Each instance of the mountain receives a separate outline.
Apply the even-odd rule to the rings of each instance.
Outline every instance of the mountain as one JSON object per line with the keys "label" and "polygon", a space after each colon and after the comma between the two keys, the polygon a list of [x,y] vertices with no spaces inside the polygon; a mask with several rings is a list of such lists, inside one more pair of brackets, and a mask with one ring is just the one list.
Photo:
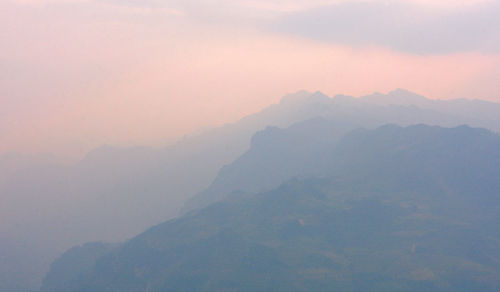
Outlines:
{"label": "mountain", "polygon": [[[220,167],[231,162],[248,148],[253,134],[269,125],[285,127],[297,121],[321,115],[323,107],[316,104],[317,98],[308,98],[312,95],[304,91],[285,97],[282,103],[271,106],[258,113],[244,118],[237,122],[184,138],[172,145],[159,149],[144,147],[121,148],[104,146],[89,152],[82,160],[72,164],[61,164],[56,161],[11,154],[0,157],[0,256],[0,269],[4,275],[18,275],[14,277],[7,276],[1,282],[0,291],[26,291],[36,289],[53,260],[69,247],[89,241],[121,241],[131,237],[153,225],[176,216],[185,200],[208,186],[215,176]],[[35,256],[32,251],[37,251]]]}
{"label": "mountain", "polygon": [[385,105],[416,106],[422,109],[426,109],[448,114],[464,117],[470,120],[467,124],[485,128],[493,129],[498,132],[500,125],[500,117],[498,113],[500,110],[500,104],[492,102],[474,99],[475,100],[462,99],[442,100],[428,99],[423,96],[417,94],[403,89],[398,89],[385,94],[376,93],[374,94],[360,97],[359,100],[370,104]]}
{"label": "mountain", "polygon": [[[406,125],[421,123],[451,127],[463,124],[481,126],[499,132],[498,105],[485,102],[462,100],[464,107],[450,106],[454,101],[440,101],[443,109],[390,102],[338,96],[331,98],[319,92],[313,93],[302,91],[284,97],[281,102],[231,124],[186,137],[174,144],[160,149],[145,147],[120,148],[104,146],[89,152],[83,159],[75,163],[62,164],[51,158],[30,157],[11,155],[0,158],[0,259],[0,270],[5,271],[4,275],[17,274],[16,278],[7,276],[4,282],[11,282],[18,290],[25,291],[35,289],[55,258],[70,247],[90,241],[123,241],[154,225],[176,216],[185,204],[185,211],[202,207],[238,189],[248,193],[272,189],[293,176],[317,174],[314,164],[311,160],[307,172],[296,172],[313,157],[295,157],[293,151],[301,151],[301,147],[323,147],[331,142],[315,136],[314,131],[321,130],[323,120],[329,121],[336,130],[331,139],[337,139],[342,133],[359,127],[374,128],[387,123]],[[255,160],[265,149],[267,133],[285,131],[277,128],[287,128],[298,122],[306,123],[291,130],[299,141],[312,140],[307,144],[296,144],[296,148],[282,147],[283,153],[274,157],[278,161],[286,161],[283,166],[248,175],[248,181],[236,181],[236,164],[262,163]],[[401,100],[408,99],[406,92],[396,91],[388,95]],[[462,110],[468,105],[476,110],[469,113]],[[252,136],[258,131],[263,131],[251,141]],[[11,290],[0,286],[2,292]],[[307,120],[313,120],[308,129]],[[226,185],[224,181],[235,182]],[[319,129],[314,127],[314,119]],[[252,186],[257,181],[259,187]],[[195,199],[185,202],[196,195]]]}
{"label": "mountain", "polygon": [[42,292],[45,291],[56,291],[63,290],[70,286],[72,281],[77,278],[80,274],[91,270],[99,258],[110,253],[119,248],[120,244],[113,244],[98,242],[91,243],[87,243],[81,246],[77,246],[70,249],[61,255],[51,266],[51,273],[44,279]]}
{"label": "mountain", "polygon": [[[183,208],[183,213],[196,209],[204,207],[224,197],[233,191],[254,192],[268,190],[295,176],[306,176],[323,174],[326,151],[345,133],[360,127],[372,129],[388,123],[406,126],[420,123],[452,127],[463,124],[480,125],[489,125],[491,129],[499,129],[500,123],[499,116],[492,116],[481,121],[479,111],[474,115],[466,115],[458,110],[456,112],[465,115],[459,116],[451,110],[441,110],[442,105],[450,104],[450,108],[456,108],[455,104],[463,101],[432,101],[421,96],[402,90],[396,90],[386,95],[376,94],[358,99],[346,96],[338,96],[323,103],[327,105],[322,117],[298,123],[287,129],[281,129],[270,127],[258,133],[253,137],[250,149],[246,153],[230,164],[223,167],[213,182],[209,187],[187,201]],[[495,112],[500,113],[500,106],[492,102],[491,109]],[[490,103],[483,102],[485,106]],[[327,128],[331,131],[323,131]]]}
{"label": "mountain", "polygon": [[269,127],[262,131],[258,132],[252,137],[250,149],[232,163],[223,167],[213,182],[209,187],[186,202],[183,212],[186,212],[204,207],[222,199],[233,192],[246,192],[255,193],[275,188],[285,181],[297,176],[315,176],[322,175],[325,171],[325,161],[322,156],[348,131],[354,128],[358,125],[347,122],[339,123],[332,122],[323,118],[316,118],[308,121],[298,123],[286,129],[282,129],[275,127]]}
{"label": "mountain", "polygon": [[[272,190],[256,194],[235,194],[207,207],[156,226],[126,242],[122,246],[99,258],[91,269],[85,269],[63,289],[56,291],[366,291],[496,291],[500,284],[500,230],[497,223],[500,218],[500,180],[496,177],[500,170],[500,136],[487,130],[462,126],[453,128],[419,125],[403,128],[393,124],[371,130],[357,130],[347,133],[329,151],[326,175],[320,178],[293,179]],[[51,271],[47,277],[58,279],[57,271]]]}

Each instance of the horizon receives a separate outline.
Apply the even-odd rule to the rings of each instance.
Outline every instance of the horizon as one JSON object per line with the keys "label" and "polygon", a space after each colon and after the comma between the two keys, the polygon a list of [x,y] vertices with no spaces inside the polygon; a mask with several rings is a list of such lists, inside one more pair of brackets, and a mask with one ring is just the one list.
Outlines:
{"label": "horizon", "polygon": [[49,153],[72,157],[81,156],[89,150],[105,144],[121,146],[146,145],[157,147],[168,144],[201,128],[211,128],[231,122],[278,102],[284,93],[302,90],[321,91],[330,96],[339,93],[356,96],[402,88],[436,99],[468,98],[500,102],[498,77],[500,73],[500,30],[497,16],[500,6],[496,1],[407,0],[403,1],[287,0],[263,1],[192,0],[188,1],[40,0],[5,0],[0,5],[0,15],[5,25],[0,26],[1,65],[0,86],[0,152]]}
{"label": "horizon", "polygon": [[333,100],[338,96],[345,96],[359,99],[379,94],[384,95],[401,92],[419,96],[427,100],[440,101],[466,100],[471,101],[482,101],[500,104],[499,102],[474,98],[458,97],[457,98],[443,99],[428,97],[404,88],[396,88],[384,93],[376,91],[365,95],[356,96],[343,93],[338,93],[331,95],[326,94],[319,90],[315,91],[302,89],[297,91],[283,94],[277,101],[267,105],[253,112],[230,121],[223,122],[220,124],[209,126],[202,126],[189,132],[182,134],[177,137],[173,137],[167,142],[161,145],[147,144],[139,142],[135,144],[122,145],[107,143],[101,144],[83,151],[81,153],[65,155],[58,152],[38,152],[34,151],[30,152],[14,151],[16,150],[0,152],[0,158],[11,158],[16,157],[37,158],[51,162],[66,164],[71,164],[83,160],[89,154],[95,151],[98,151],[104,148],[117,149],[151,148],[151,149],[160,150],[166,147],[172,146],[185,140],[199,135],[208,134],[213,130],[226,126],[235,124],[240,120],[258,113],[273,105],[279,105],[288,96],[296,95],[302,93],[306,93],[310,95],[303,98],[306,99],[315,94],[322,94]]}

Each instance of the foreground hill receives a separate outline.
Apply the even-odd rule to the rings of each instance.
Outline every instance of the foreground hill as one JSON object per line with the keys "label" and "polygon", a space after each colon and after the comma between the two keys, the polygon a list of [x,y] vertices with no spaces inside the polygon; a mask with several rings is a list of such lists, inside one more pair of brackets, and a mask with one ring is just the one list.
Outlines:
{"label": "foreground hill", "polygon": [[[84,268],[74,279],[60,278],[54,269],[48,276],[42,291],[331,291],[337,289],[343,291],[496,291],[500,285],[500,230],[497,223],[500,219],[500,136],[486,130],[467,127],[444,128],[420,125],[410,127],[386,126],[373,130],[359,130],[346,134],[330,151],[327,175],[321,178],[293,179],[273,190],[255,195],[234,193],[218,203],[152,228],[98,259],[92,269]],[[58,260],[65,262],[67,255]]]}

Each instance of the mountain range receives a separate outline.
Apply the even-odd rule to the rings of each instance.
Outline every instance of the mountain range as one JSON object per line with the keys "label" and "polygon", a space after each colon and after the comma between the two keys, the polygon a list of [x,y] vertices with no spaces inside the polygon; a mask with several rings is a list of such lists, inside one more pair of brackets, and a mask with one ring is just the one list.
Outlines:
{"label": "mountain range", "polygon": [[[340,141],[343,136],[358,128],[374,129],[388,123],[406,126],[422,123],[450,127],[466,124],[475,127],[483,127],[495,132],[500,132],[500,104],[476,100],[457,100],[441,101],[431,100],[404,90],[398,90],[385,94],[375,94],[358,98],[340,95],[331,98],[319,92],[313,93],[302,91],[284,97],[281,102],[231,124],[186,137],[174,144],[160,149],[145,147],[121,148],[106,146],[91,151],[77,163],[63,164],[50,157],[33,157],[11,154],[0,157],[0,271],[0,291],[29,291],[37,288],[52,261],[70,247],[92,241],[122,242],[150,227],[181,214],[188,214],[225,198],[234,193],[257,193],[269,191],[294,177],[306,178],[330,175],[331,161],[315,154],[322,153]],[[322,136],[316,132],[327,133]]]}
{"label": "mountain range", "polygon": [[[266,136],[267,145],[295,142],[296,155],[324,161],[317,171],[308,171],[308,177],[294,177],[267,191],[253,193],[241,191],[233,192],[209,205],[153,227],[133,238],[97,257],[92,265],[82,263],[75,251],[69,251],[54,263],[52,271],[47,275],[41,291],[357,291],[496,291],[500,285],[500,229],[497,223],[500,218],[500,135],[484,129],[462,126],[451,128],[423,125],[405,127],[386,125],[373,130],[359,129],[347,132],[338,139],[325,138],[325,148],[308,147],[307,139],[295,140],[295,125],[287,134],[272,130]],[[265,159],[281,153],[282,147],[266,148],[256,142],[263,151],[252,155],[278,171],[282,161]],[[337,129],[332,126],[317,127],[317,120],[307,126],[314,127],[316,136],[327,137]],[[264,163],[248,165],[234,163],[247,172],[238,172],[234,176],[260,172]],[[59,275],[62,267],[77,269],[72,278]]]}

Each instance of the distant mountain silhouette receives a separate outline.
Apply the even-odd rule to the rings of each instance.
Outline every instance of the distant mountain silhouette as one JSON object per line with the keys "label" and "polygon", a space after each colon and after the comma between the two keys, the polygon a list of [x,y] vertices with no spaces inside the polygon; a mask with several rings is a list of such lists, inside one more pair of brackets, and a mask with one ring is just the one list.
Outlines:
{"label": "distant mountain silhouette", "polygon": [[500,111],[500,104],[481,100],[456,99],[448,100],[438,100],[428,99],[423,96],[414,93],[403,89],[398,89],[385,94],[376,93],[358,98],[360,101],[380,105],[389,105],[416,106],[422,109],[432,110],[447,114],[468,118],[471,120],[466,124],[472,124],[476,126],[493,129],[498,132],[500,129],[498,111]]}
{"label": "distant mountain silhouette", "polygon": [[[353,98],[345,96],[329,97],[319,92],[313,93],[304,91],[285,96],[281,102],[231,124],[186,137],[174,144],[160,149],[145,147],[122,148],[103,146],[88,153],[82,160],[72,164],[61,164],[51,158],[29,157],[10,154],[0,158],[0,256],[0,270],[11,271],[2,275],[15,274],[19,277],[6,276],[1,282],[28,289],[34,289],[54,258],[68,248],[89,241],[121,241],[131,237],[153,225],[176,216],[185,203],[185,211],[202,207],[212,202],[212,197],[200,194],[213,192],[215,201],[236,190],[255,192],[271,189],[291,177],[316,175],[318,171],[308,156],[296,157],[293,152],[306,148],[323,147],[331,142],[306,131],[320,131],[324,120],[328,121],[335,130],[332,141],[346,131],[361,127],[372,129],[389,122],[404,126],[420,123],[450,127],[466,124],[476,127],[480,126],[498,132],[500,128],[500,110],[498,104],[480,101],[459,100],[453,101],[432,101],[398,89],[386,96],[378,94],[374,97]],[[237,168],[245,171],[243,167],[265,150],[266,134],[294,132],[298,141],[311,140],[304,144],[292,142],[294,147],[282,147],[283,152],[273,158],[278,164],[248,176],[245,185],[241,175],[237,181]],[[0,291],[13,291],[7,288],[0,285]],[[286,129],[302,121],[304,125]],[[256,135],[252,145],[252,136],[258,131],[265,131]],[[30,272],[22,273],[22,265]],[[283,146],[289,142],[281,141]],[[17,265],[16,272],[11,269]]]}
{"label": "distant mountain silhouette", "polygon": [[[500,286],[500,230],[497,225],[500,218],[500,179],[500,136],[487,130],[462,126],[454,128],[420,125],[403,128],[395,125],[388,125],[372,130],[357,130],[347,133],[331,148],[325,147],[327,163],[322,178],[292,179],[275,189],[261,193],[230,196],[210,206],[155,226],[98,259],[92,269],[84,269],[70,281],[64,276],[59,291],[329,291],[334,290],[353,291],[494,291]],[[47,277],[57,284],[58,271],[52,270]],[[289,142],[283,135],[277,134],[277,145]],[[70,252],[59,260],[71,265]],[[324,128],[318,135],[329,133],[331,128]],[[313,150],[305,147],[300,152]]]}
{"label": "distant mountain silhouette", "polygon": [[[230,165],[223,167],[210,187],[188,200],[183,208],[183,212],[206,206],[236,190],[235,185],[241,187],[240,191],[253,192],[268,190],[295,176],[305,176],[321,173],[324,161],[325,149],[334,146],[335,142],[346,132],[360,127],[374,128],[387,123],[392,123],[404,126],[422,123],[433,125],[450,126],[460,126],[460,121],[473,125],[488,125],[490,129],[497,129],[500,124],[500,115],[480,115],[487,112],[486,107],[490,108],[489,112],[500,113],[500,105],[481,101],[454,100],[450,101],[433,101],[413,93],[400,89],[386,95],[380,94],[375,94],[357,99],[353,97],[339,95],[330,100],[317,92],[312,98],[325,106],[321,118],[303,122],[284,130],[269,128],[255,135],[250,150]],[[304,157],[296,157],[297,149],[309,149],[308,155]],[[248,168],[260,164],[266,164],[265,168]],[[331,128],[328,132],[320,132],[324,128]],[[265,137],[274,137],[266,140]],[[277,151],[268,151],[272,149]]]}

